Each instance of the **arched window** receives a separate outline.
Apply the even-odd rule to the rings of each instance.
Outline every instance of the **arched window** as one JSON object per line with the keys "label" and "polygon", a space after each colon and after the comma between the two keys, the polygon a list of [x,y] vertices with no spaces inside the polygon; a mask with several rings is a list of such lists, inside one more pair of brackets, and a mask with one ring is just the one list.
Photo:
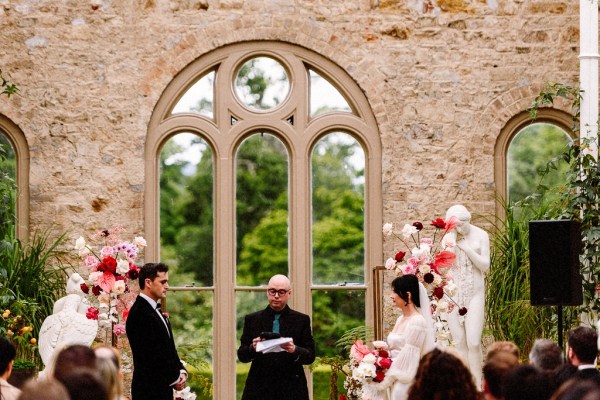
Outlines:
{"label": "arched window", "polygon": [[0,157],[0,177],[2,181],[0,185],[0,239],[7,237],[15,237],[27,240],[29,230],[29,153],[27,143],[21,130],[6,117],[0,114],[0,143],[2,147]]}
{"label": "arched window", "polygon": [[[563,152],[568,142],[575,137],[571,129],[573,123],[572,116],[564,112],[548,108],[544,108],[539,111],[538,117],[532,121],[528,114],[524,112],[512,118],[505,126],[498,138],[495,151],[495,177],[497,192],[500,198],[506,201],[515,202],[535,192],[539,183],[551,187],[564,182],[564,172],[567,165],[558,165],[558,170],[550,172],[542,181],[538,173],[539,168],[544,167],[550,160]],[[502,210],[497,210],[498,216],[503,214]]]}
{"label": "arched window", "polygon": [[177,340],[191,340],[205,357],[204,374],[214,382],[214,399],[234,398],[241,393],[248,366],[235,362],[244,315],[267,306],[265,289],[268,278],[277,273],[287,274],[292,282],[291,307],[312,316],[314,335],[319,345],[318,356],[335,353],[334,342],[344,330],[366,323],[373,324],[370,270],[381,262],[381,144],[374,118],[362,91],[344,70],[325,58],[306,49],[279,42],[249,42],[220,48],[194,61],[170,83],[157,104],[150,123],[147,142],[146,215],[147,261],[164,260],[172,266],[170,302]]}

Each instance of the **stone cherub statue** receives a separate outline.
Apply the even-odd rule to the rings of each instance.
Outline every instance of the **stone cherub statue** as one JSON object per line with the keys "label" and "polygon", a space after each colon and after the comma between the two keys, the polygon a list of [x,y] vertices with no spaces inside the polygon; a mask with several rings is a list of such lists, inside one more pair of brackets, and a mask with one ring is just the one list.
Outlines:
{"label": "stone cherub statue", "polygon": [[97,320],[87,319],[86,314],[88,309],[88,305],[85,300],[84,294],[81,289],[81,285],[84,281],[79,274],[73,273],[70,277],[67,283],[67,295],[57,300],[54,305],[53,310],[53,314],[48,316],[44,321],[40,329],[39,342],[39,350],[41,358],[46,367],[51,363],[52,357],[55,351],[69,344],[81,344],[89,346],[96,337],[98,330],[98,324]]}

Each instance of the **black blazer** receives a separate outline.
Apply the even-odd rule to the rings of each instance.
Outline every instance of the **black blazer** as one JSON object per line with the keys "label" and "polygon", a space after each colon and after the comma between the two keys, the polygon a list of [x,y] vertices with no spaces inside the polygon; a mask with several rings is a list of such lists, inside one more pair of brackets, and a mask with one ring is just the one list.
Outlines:
{"label": "black blazer", "polygon": [[239,360],[244,363],[252,362],[243,393],[242,400],[264,400],[273,398],[291,400],[309,400],[307,383],[302,364],[311,364],[315,358],[315,347],[309,317],[286,306],[281,313],[280,322],[280,332],[282,337],[292,337],[296,348],[295,353],[280,352],[263,354],[255,352],[252,346],[252,339],[258,337],[261,332],[271,331],[275,312],[269,307],[263,310],[250,314],[245,317],[243,333],[241,339],[241,344],[237,352]]}
{"label": "black blazer", "polygon": [[130,310],[126,322],[126,331],[133,357],[134,368],[132,380],[132,400],[173,400],[173,389],[170,385],[178,379],[180,372],[184,368],[177,353],[170,325],[166,328],[161,318],[146,299],[138,296]]}

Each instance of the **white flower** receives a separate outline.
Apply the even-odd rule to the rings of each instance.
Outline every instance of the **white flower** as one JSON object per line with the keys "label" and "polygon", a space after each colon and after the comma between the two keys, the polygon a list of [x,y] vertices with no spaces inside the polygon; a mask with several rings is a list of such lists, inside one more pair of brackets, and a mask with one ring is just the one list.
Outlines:
{"label": "white flower", "polygon": [[402,230],[402,234],[405,239],[418,232],[417,228],[412,225],[409,224],[405,224]]}
{"label": "white flower", "polygon": [[384,350],[388,348],[388,344],[384,341],[380,340],[373,342],[373,346],[378,349],[382,349]]}
{"label": "white flower", "polygon": [[374,360],[373,363],[369,363],[364,361],[359,364],[359,366],[354,370],[359,372],[358,373],[359,379],[363,379],[369,377],[374,377],[376,374],[376,368],[374,364]]}
{"label": "white flower", "polygon": [[116,281],[113,287],[113,291],[117,293],[118,294],[122,294],[125,292],[126,286],[124,281],[120,280],[118,281]]}
{"label": "white flower", "polygon": [[133,243],[138,247],[146,247],[147,245],[147,244],[146,240],[142,237],[134,237]]}
{"label": "white flower", "polygon": [[433,273],[434,279],[432,284],[436,287],[437,287],[441,284],[443,279],[439,274],[435,273]]}
{"label": "white flower", "polygon": [[443,330],[440,330],[436,332],[436,338],[438,342],[443,342],[448,340],[449,338],[449,334],[448,332]]}
{"label": "white flower", "polygon": [[442,313],[444,313],[448,311],[448,307],[449,307],[448,303],[444,300],[440,300],[437,302],[437,306],[436,311]]}
{"label": "white flower", "polygon": [[447,283],[448,284],[444,287],[444,291],[448,296],[452,297],[456,295],[457,293],[458,288],[456,284],[453,282],[451,281]]}
{"label": "white flower", "polygon": [[98,301],[101,303],[110,304],[111,298],[110,300],[110,295],[105,292],[103,292],[98,295]]}
{"label": "white flower", "polygon": [[429,264],[423,264],[419,266],[419,272],[424,275],[425,274],[431,272],[431,266],[430,268]]}
{"label": "white flower", "polygon": [[77,250],[81,250],[82,248],[86,247],[86,243],[85,239],[81,236],[76,240],[75,247]]}
{"label": "white flower", "polygon": [[385,268],[388,270],[393,270],[396,266],[396,262],[394,258],[388,258],[385,263]]}
{"label": "white flower", "polygon": [[99,277],[103,275],[103,272],[100,271],[90,272],[89,277],[90,281],[94,284],[96,284]]}
{"label": "white flower", "polygon": [[79,253],[80,258],[84,258],[90,254],[90,250],[86,245],[78,250],[78,255]]}
{"label": "white flower", "polygon": [[195,400],[196,398],[197,397],[195,393],[191,392],[191,388],[188,386],[186,387],[180,391],[175,391],[174,394],[174,398],[186,400]]}
{"label": "white flower", "polygon": [[385,223],[383,226],[383,235],[386,236],[390,236],[393,232],[393,224],[391,223]]}
{"label": "white flower", "polygon": [[362,360],[363,363],[374,364],[377,360],[376,356],[374,354],[370,353],[366,355],[365,355]]}
{"label": "white flower", "polygon": [[119,259],[117,263],[116,273],[123,275],[126,274],[129,270],[129,263],[127,260]]}

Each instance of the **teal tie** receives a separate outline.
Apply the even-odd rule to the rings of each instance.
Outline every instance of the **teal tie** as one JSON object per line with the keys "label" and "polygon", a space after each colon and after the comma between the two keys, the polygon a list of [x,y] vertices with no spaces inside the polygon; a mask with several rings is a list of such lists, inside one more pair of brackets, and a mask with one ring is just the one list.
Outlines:
{"label": "teal tie", "polygon": [[280,325],[279,321],[281,314],[275,314],[274,317],[272,332],[279,333],[280,329]]}

